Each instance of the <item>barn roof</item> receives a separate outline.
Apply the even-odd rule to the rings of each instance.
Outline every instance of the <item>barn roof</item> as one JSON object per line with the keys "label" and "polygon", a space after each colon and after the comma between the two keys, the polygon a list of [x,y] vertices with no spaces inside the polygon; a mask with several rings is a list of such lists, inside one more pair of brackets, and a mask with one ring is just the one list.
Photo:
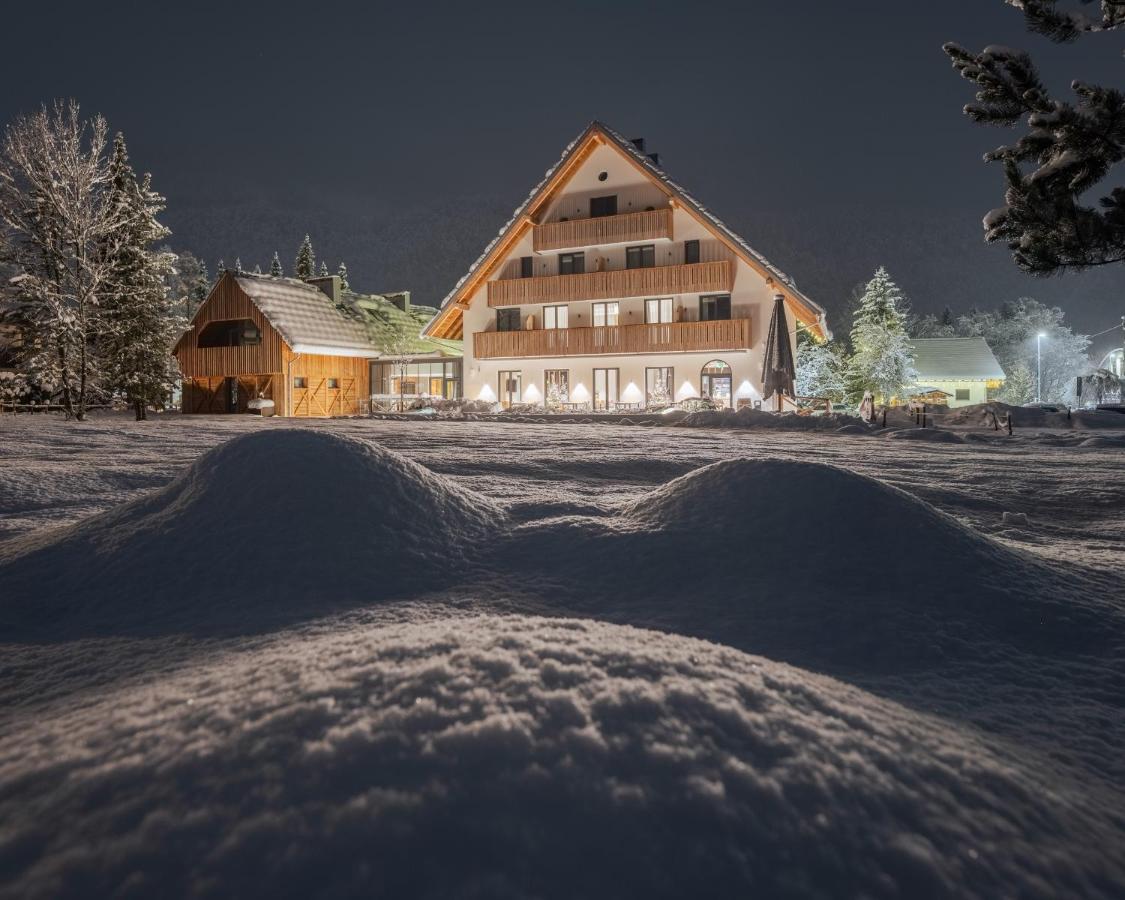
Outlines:
{"label": "barn roof", "polygon": [[913,339],[915,366],[920,380],[976,380],[1003,379],[1006,375],[983,337],[950,337],[941,338]]}
{"label": "barn roof", "polygon": [[[340,303],[336,303],[317,286],[295,279],[263,275],[239,274],[234,276],[240,289],[245,292],[293,351],[326,355],[377,357],[384,354],[393,335],[399,327],[406,333],[410,352],[418,354],[460,355],[460,342],[422,338],[419,333],[437,311],[430,308],[410,306],[408,293],[384,295],[365,295],[347,291],[342,294]],[[404,309],[392,302],[391,297],[398,297]]]}

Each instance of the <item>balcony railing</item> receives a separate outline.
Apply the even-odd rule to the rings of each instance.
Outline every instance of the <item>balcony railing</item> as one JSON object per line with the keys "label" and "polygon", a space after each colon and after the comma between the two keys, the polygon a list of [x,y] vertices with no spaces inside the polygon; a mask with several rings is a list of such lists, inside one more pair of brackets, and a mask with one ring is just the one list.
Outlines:
{"label": "balcony railing", "polygon": [[504,332],[478,332],[473,335],[474,355],[476,359],[550,357],[613,354],[634,354],[751,349],[751,322],[748,318],[716,321],[528,330]]}
{"label": "balcony railing", "polygon": [[733,287],[734,266],[729,260],[565,275],[505,279],[488,282],[488,303],[491,307],[639,297],[655,297],[689,293],[730,292]]}
{"label": "balcony railing", "polygon": [[673,239],[673,211],[669,207],[602,217],[549,223],[535,227],[533,235],[533,249],[538,252],[659,239]]}

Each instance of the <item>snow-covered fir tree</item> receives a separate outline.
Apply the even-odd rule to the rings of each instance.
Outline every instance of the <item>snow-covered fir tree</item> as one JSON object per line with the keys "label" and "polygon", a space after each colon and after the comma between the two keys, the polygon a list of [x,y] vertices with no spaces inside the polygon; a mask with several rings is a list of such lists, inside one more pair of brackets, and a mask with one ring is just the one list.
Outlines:
{"label": "snow-covered fir tree", "polygon": [[274,277],[283,277],[283,272],[282,265],[277,251],[275,251],[270,266],[270,275]]}
{"label": "snow-covered fir tree", "polygon": [[236,274],[243,274],[244,270],[241,261],[241,257],[236,257],[235,266],[235,270]]}
{"label": "snow-covered fir tree", "polygon": [[307,279],[315,276],[315,256],[311,242],[310,236],[306,234],[298,250],[294,265],[294,277],[301,279]]}
{"label": "snow-covered fir tree", "polygon": [[210,292],[212,284],[210,278],[205,262],[200,259],[200,270],[192,291],[192,296],[195,301],[195,308],[197,308],[206,298]]}
{"label": "snow-covered fir tree", "polygon": [[795,388],[798,396],[825,398],[837,403],[843,399],[847,389],[846,379],[847,361],[842,347],[834,341],[816,342],[802,329],[798,334]]}
{"label": "snow-covered fir tree", "polygon": [[658,370],[648,401],[650,406],[660,407],[669,405],[672,401],[671,387],[668,383],[662,370]]}
{"label": "snow-covered fir tree", "polygon": [[322,261],[320,265],[319,274],[318,272],[319,277],[329,277],[329,271],[326,262]]}
{"label": "snow-covered fir tree", "polygon": [[342,288],[344,290],[350,290],[350,285],[348,279],[348,272],[345,263],[341,261],[338,268],[337,275],[341,280]]}
{"label": "snow-covered fir tree", "polygon": [[907,389],[916,382],[917,373],[914,367],[913,348],[906,332],[904,315],[905,297],[884,268],[880,267],[866,287],[859,301],[850,337],[853,351],[848,363],[847,384],[850,399],[857,401],[867,389],[873,391],[883,404],[903,397]]}
{"label": "snow-covered fir tree", "polygon": [[253,271],[253,274],[258,275],[262,275],[261,267],[260,264],[255,264],[255,267]]}
{"label": "snow-covered fir tree", "polygon": [[[1002,165],[1006,184],[1004,203],[983,218],[986,241],[1007,243],[1019,268],[1040,275],[1125,261],[1125,188],[1114,187],[1096,201],[1091,192],[1125,156],[1125,98],[1120,90],[1073,80],[1074,101],[1053,98],[1027,53],[995,44],[976,54],[952,42],[943,46],[958,73],[977,87],[975,101],[964,106],[965,115],[977,123],[1010,127],[1023,119],[1026,129],[1018,139],[988,153],[985,159]],[[1100,0],[1101,17],[1059,9],[1056,0],[1005,0],[1021,11],[1031,29],[1058,43],[1071,41],[1086,33],[1103,33],[1125,27],[1125,1]]]}
{"label": "snow-covered fir tree", "polygon": [[224,260],[220,259],[218,262],[216,270],[217,274],[217,279],[222,277],[223,274],[227,271]]}
{"label": "snow-covered fir tree", "polygon": [[111,270],[100,296],[98,343],[108,389],[125,397],[134,409],[137,420],[145,419],[148,405],[163,406],[170,396],[178,371],[170,350],[183,325],[183,319],[175,314],[165,280],[171,268],[171,255],[154,248],[170,232],[155,218],[164,207],[163,197],[151,190],[149,175],[139,181],[130,163],[123,135],[116,135],[110,167],[111,185],[109,195],[119,226],[104,251]]}

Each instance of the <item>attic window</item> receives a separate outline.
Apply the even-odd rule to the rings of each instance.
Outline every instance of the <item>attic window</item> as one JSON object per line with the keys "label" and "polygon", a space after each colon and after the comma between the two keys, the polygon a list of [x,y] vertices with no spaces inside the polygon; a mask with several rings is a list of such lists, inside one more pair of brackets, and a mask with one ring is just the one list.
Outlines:
{"label": "attic window", "polygon": [[261,341],[261,332],[251,320],[228,320],[211,322],[204,326],[197,339],[197,348],[215,348],[259,345]]}
{"label": "attic window", "polygon": [[606,181],[608,177],[608,172],[602,171],[597,176],[599,181],[602,182]]}

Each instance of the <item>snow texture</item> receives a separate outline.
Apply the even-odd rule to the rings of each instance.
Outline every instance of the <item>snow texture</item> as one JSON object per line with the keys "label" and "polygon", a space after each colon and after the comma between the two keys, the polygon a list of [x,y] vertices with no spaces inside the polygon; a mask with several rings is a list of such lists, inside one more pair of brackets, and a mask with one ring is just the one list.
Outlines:
{"label": "snow texture", "polygon": [[136,425],[106,416],[79,428],[46,418],[5,418],[0,476],[0,638],[0,896],[445,896],[1113,897],[1125,894],[1121,699],[1125,686],[1123,431],[1018,430],[1014,437],[957,425],[955,446],[827,431],[475,422],[314,422],[299,428],[272,419],[167,417]]}
{"label": "snow texture", "polygon": [[1,862],[12,896],[54,898],[101,896],[442,897],[707,896],[1097,896],[1125,883],[1122,859],[1098,846],[1115,835],[1104,808],[1092,813],[1063,793],[1045,792],[983,742],[957,733],[943,723],[837,682],[704,642],[593,622],[488,616],[383,628],[360,628],[254,652],[180,673],[153,690],[118,690],[19,733],[0,754],[5,850]]}

